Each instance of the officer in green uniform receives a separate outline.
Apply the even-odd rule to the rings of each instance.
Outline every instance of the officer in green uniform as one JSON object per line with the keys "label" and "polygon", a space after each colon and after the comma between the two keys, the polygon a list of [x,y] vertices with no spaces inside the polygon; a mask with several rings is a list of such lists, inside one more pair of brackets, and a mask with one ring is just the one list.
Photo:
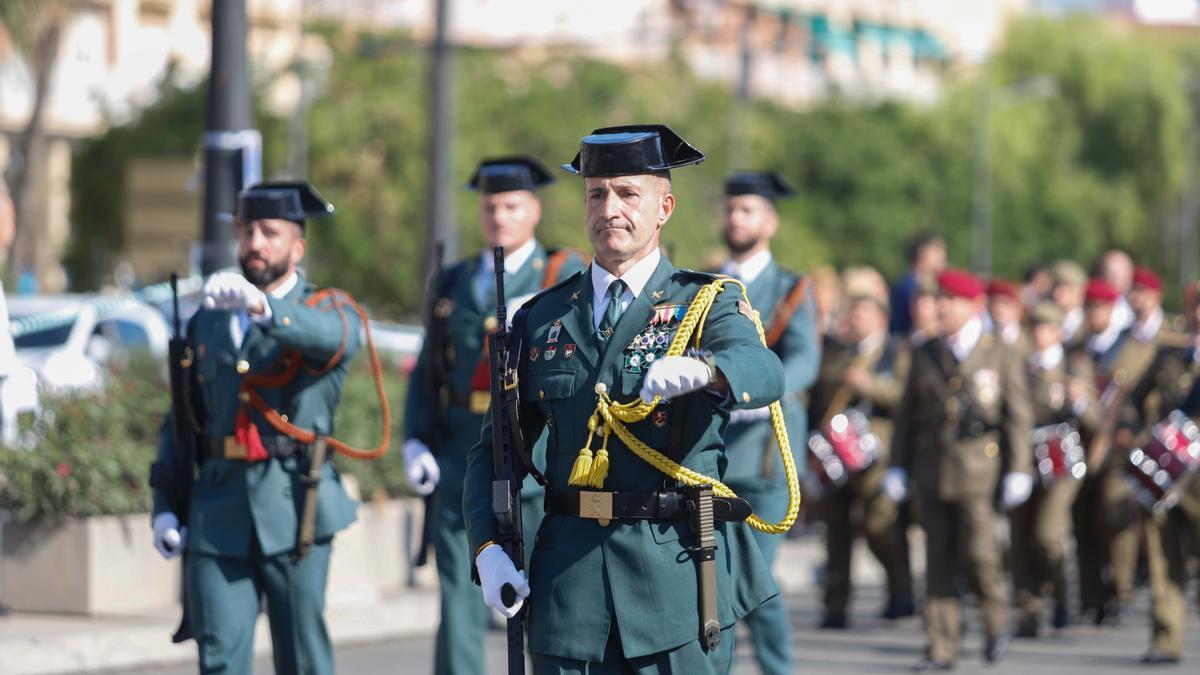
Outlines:
{"label": "officer in green uniform", "polygon": [[[181,527],[161,481],[155,481],[153,526],[155,547],[168,559],[186,549],[186,590],[202,673],[247,673],[252,670],[254,625],[263,597],[270,625],[275,671],[282,673],[333,673],[333,650],[322,614],[333,534],[355,521],[355,508],[331,463],[323,465],[318,486],[315,541],[307,555],[295,560],[299,509],[304,497],[310,447],[280,433],[246,399],[246,382],[279,366],[287,351],[302,358],[304,367],[287,386],[255,388],[259,396],[293,425],[324,435],[331,434],[337,403],[350,361],[358,346],[359,324],[353,313],[305,303],[315,290],[297,269],[305,253],[305,219],[333,214],[333,207],[306,183],[260,183],[239,195],[235,225],[242,273],[214,273],[204,285],[204,304],[188,325],[194,409],[201,430],[200,467],[191,497],[188,527]],[[169,423],[161,436],[154,474],[169,474],[175,456]]]}
{"label": "officer in green uniform", "polygon": [[983,657],[990,663],[1001,659],[1007,651],[1007,597],[996,534],[993,500],[999,483],[1004,508],[1014,508],[1027,500],[1032,490],[1031,411],[1022,361],[1016,353],[984,330],[980,317],[985,284],[967,271],[948,269],[939,274],[938,314],[945,334],[939,339],[930,340],[914,351],[908,379],[895,426],[891,464],[883,479],[886,493],[901,498],[906,494],[909,475],[916,487],[923,529],[926,534],[926,587],[925,622],[929,644],[926,658],[917,664],[917,670],[947,670],[953,668],[959,652],[961,590],[956,582],[964,575],[978,595],[984,621],[985,645]]}
{"label": "officer in green uniform", "polygon": [[[728,455],[722,437],[731,410],[759,408],[780,398],[785,388],[780,358],[763,346],[753,320],[754,312],[731,280],[714,298],[709,294],[717,276],[677,269],[661,253],[659,235],[675,210],[669,170],[703,161],[703,155],[664,125],[625,126],[600,129],[583,139],[576,160],[563,167],[584,178],[587,234],[596,254],[590,269],[537,296],[513,322],[522,420],[528,434],[546,432],[546,515],[534,543],[528,583],[493,539],[496,537],[492,510],[493,449],[488,421],[479,442],[469,453],[463,505],[485,603],[511,617],[529,600],[528,642],[536,673],[725,673],[731,668],[734,624],[778,592],[747,524],[742,522],[750,508],[741,500],[717,496],[713,501],[710,519],[700,518],[706,532],[710,522],[716,555],[711,561],[697,561],[709,547],[693,533],[689,504],[709,514],[703,495],[682,486],[674,466],[665,474],[634,451],[656,459],[654,453],[714,479],[724,476]],[[678,330],[692,336],[692,350],[684,355],[668,354],[666,350]],[[594,415],[623,410],[629,422],[589,424]],[[684,324],[690,307],[709,310],[694,332]],[[513,584],[519,600],[507,607],[499,597],[503,584]],[[659,402],[650,410],[629,407],[640,399]],[[698,581],[698,570],[713,571],[714,584]]]}
{"label": "officer in green uniform", "polygon": [[[470,577],[471,559],[462,514],[462,488],[468,449],[479,440],[479,433],[489,402],[489,369],[484,349],[485,335],[495,329],[495,279],[492,246],[505,247],[505,292],[512,309],[546,286],[583,268],[581,256],[568,250],[549,253],[534,237],[542,209],[534,191],[555,181],[542,165],[530,157],[509,157],[483,160],[467,185],[480,193],[480,215],[486,252],[463,260],[445,270],[432,288],[433,322],[412,376],[406,406],[406,441],[403,448],[409,480],[420,494],[431,494],[437,486],[432,524],[441,598],[441,620],[436,638],[435,672],[456,675],[484,674],[483,647],[488,618],[486,607],[480,605]],[[525,527],[531,535],[541,521],[541,488],[530,478],[522,490]],[[536,447],[535,454],[543,453],[544,441]]]}
{"label": "officer in green uniform", "polygon": [[[767,320],[766,331],[770,348],[779,356],[784,368],[785,393],[782,401],[790,437],[797,440],[792,448],[798,466],[803,466],[803,439],[807,437],[803,395],[815,379],[821,356],[807,281],[777,264],[771,254],[770,241],[778,229],[779,218],[775,208],[775,200],[795,193],[777,173],[739,172],[726,178],[723,232],[730,257],[720,271],[747,284],[750,302]],[[788,488],[769,417],[769,408],[733,411],[725,436],[729,461],[724,482],[754,507],[755,511],[774,521],[784,516],[788,506]],[[778,595],[744,618],[763,673],[792,673],[790,622],[784,597]],[[773,565],[782,538],[755,530],[754,537],[769,568]]]}
{"label": "officer in green uniform", "polygon": [[914,614],[911,573],[906,548],[899,540],[906,533],[898,524],[898,502],[887,497],[882,489],[882,477],[887,467],[894,418],[902,396],[911,353],[901,336],[888,337],[888,310],[876,296],[858,295],[848,299],[843,340],[826,335],[819,378],[809,393],[813,432],[828,427],[835,419],[848,420],[846,414],[860,414],[868,421],[876,456],[873,464],[849,476],[841,486],[812,490],[821,495],[820,512],[824,520],[827,560],[822,628],[837,629],[847,628],[847,608],[851,592],[852,545],[860,532],[887,574],[888,600],[881,617],[891,620]]}

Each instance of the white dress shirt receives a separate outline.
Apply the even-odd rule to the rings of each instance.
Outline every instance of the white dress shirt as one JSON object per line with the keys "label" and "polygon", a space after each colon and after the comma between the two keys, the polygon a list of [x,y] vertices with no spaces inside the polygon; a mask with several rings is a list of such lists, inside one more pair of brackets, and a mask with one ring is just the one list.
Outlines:
{"label": "white dress shirt", "polygon": [[962,362],[971,354],[983,333],[982,321],[978,317],[969,319],[958,332],[946,337],[947,343],[957,361]]}
{"label": "white dress shirt", "polygon": [[[656,269],[661,259],[661,251],[656,247],[651,253],[628,269],[620,278],[626,285],[626,289],[620,298],[620,308],[622,314],[641,293]],[[609,287],[618,277],[601,267],[594,259],[590,273],[593,289],[593,318],[594,328],[598,329],[609,304]]]}
{"label": "white dress shirt", "polygon": [[720,270],[722,274],[738,279],[747,284],[752,283],[765,269],[773,259],[770,249],[765,249],[740,263],[729,259]]}

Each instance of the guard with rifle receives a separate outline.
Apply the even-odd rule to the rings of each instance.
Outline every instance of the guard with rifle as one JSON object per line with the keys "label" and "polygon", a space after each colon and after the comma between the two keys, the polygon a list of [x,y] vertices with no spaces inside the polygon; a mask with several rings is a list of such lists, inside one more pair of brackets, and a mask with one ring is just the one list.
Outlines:
{"label": "guard with rifle", "polygon": [[[535,191],[555,181],[542,165],[530,157],[505,157],[483,160],[466,186],[480,193],[480,218],[486,250],[437,272],[429,285],[426,336],[411,379],[406,405],[404,450],[407,477],[418,493],[429,497],[423,543],[432,541],[439,577],[441,618],[436,639],[435,674],[481,675],[485,672],[482,648],[489,615],[479,602],[470,577],[471,557],[463,522],[462,487],[468,449],[479,440],[482,423],[489,404],[489,359],[484,338],[498,328],[494,309],[499,297],[513,310],[533,294],[584,268],[583,256],[568,249],[549,251],[534,238],[542,207]],[[537,483],[529,480],[523,493],[526,526],[532,534],[541,520],[541,496]],[[504,294],[499,294],[492,249],[497,246],[504,248]],[[544,443],[534,447],[533,453],[541,455]]]}
{"label": "guard with rifle", "polygon": [[916,348],[895,425],[890,469],[883,476],[884,490],[898,498],[906,496],[910,476],[919,500],[920,517],[926,536],[926,588],[925,623],[928,641],[927,656],[917,664],[917,671],[953,669],[959,652],[961,598],[966,590],[957,583],[965,577],[978,595],[984,621],[984,660],[998,662],[1007,652],[1007,593],[1001,566],[993,501],[999,483],[1004,507],[1011,509],[1023,503],[1032,492],[1031,417],[1026,378],[1019,355],[984,330],[982,323],[984,284],[969,272],[949,268],[938,275],[938,312],[944,335]]}
{"label": "guard with rifle", "polygon": [[[761,324],[737,280],[675,268],[661,253],[660,236],[675,208],[669,170],[701,162],[705,156],[664,125],[638,125],[600,129],[582,139],[576,159],[563,167],[584,179],[587,234],[596,255],[591,266],[524,304],[505,338],[508,360],[496,377],[508,414],[495,408],[469,458],[462,505],[484,603],[512,618],[526,618],[530,656],[538,673],[728,673],[732,664],[734,623],[778,593],[749,528],[785,533],[799,510],[797,478],[779,400],[784,390],[781,362],[766,346]],[[731,411],[769,405],[791,498],[781,522],[767,523],[721,481],[728,458],[722,436]],[[528,576],[523,571],[512,522],[514,478],[534,471],[546,479],[545,516],[534,541]],[[521,446],[543,436],[547,441],[544,463],[530,459]],[[522,672],[524,656],[510,652],[510,672]],[[519,627],[510,629],[510,651],[520,648]],[[509,433],[493,429],[497,419]]]}
{"label": "guard with rifle", "polygon": [[859,295],[848,298],[841,337],[826,335],[820,374],[809,396],[813,432],[808,441],[812,492],[820,496],[819,513],[825,522],[826,564],[823,629],[839,629],[848,627],[847,609],[852,589],[852,545],[859,532],[886,573],[888,598],[880,616],[891,621],[915,613],[907,549],[897,540],[906,534],[898,526],[899,502],[888,497],[882,489],[882,477],[888,465],[893,425],[907,376],[911,351],[901,336],[888,336],[888,309],[879,297]]}
{"label": "guard with rifle", "polygon": [[[271,632],[275,671],[282,673],[334,673],[333,651],[322,613],[333,536],[356,519],[356,508],[329,459],[333,452],[370,460],[386,452],[390,421],[378,363],[362,309],[343,291],[313,288],[298,269],[306,251],[305,224],[308,219],[333,215],[334,208],[305,181],[253,185],[239,195],[234,222],[241,273],[218,272],[205,281],[203,306],[189,322],[186,337],[171,349],[172,406],[150,474],[154,495],[154,545],[168,560],[185,552],[185,617],[198,646],[200,672],[252,672],[254,624],[264,599]],[[382,440],[374,449],[355,449],[330,436],[343,383],[364,334],[382,407]]]}
{"label": "guard with rifle", "polygon": [[[779,220],[775,201],[795,194],[790,185],[776,173],[747,171],[730,174],[725,181],[725,205],[722,229],[729,258],[719,271],[746,284],[750,302],[764,314],[768,345],[779,357],[784,367],[785,395],[781,402],[792,439],[806,438],[806,424],[803,396],[816,377],[821,357],[808,278],[784,269],[772,256],[769,243],[778,230]],[[733,411],[725,436],[729,461],[724,481],[764,517],[778,518],[785,514],[789,499],[786,479],[774,439],[769,409],[765,408]],[[770,600],[744,618],[761,669],[768,674],[793,672],[790,622],[785,600],[781,595]],[[769,568],[773,565],[782,538],[756,531],[752,532]],[[792,450],[802,454],[803,447],[799,442]]]}

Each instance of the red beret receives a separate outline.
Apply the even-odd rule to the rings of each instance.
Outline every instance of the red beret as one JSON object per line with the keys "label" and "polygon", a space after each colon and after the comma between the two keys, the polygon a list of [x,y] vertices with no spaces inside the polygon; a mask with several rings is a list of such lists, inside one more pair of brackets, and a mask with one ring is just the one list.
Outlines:
{"label": "red beret", "polygon": [[1015,300],[1019,299],[1019,293],[1017,288],[1013,283],[1000,279],[993,279],[988,282],[987,289],[987,293],[988,297],[1001,296]]}
{"label": "red beret", "polygon": [[1103,279],[1095,278],[1089,281],[1086,287],[1085,296],[1086,301],[1090,302],[1107,303],[1114,303],[1119,298],[1120,294],[1115,287]]}
{"label": "red beret", "polygon": [[938,275],[937,281],[941,292],[949,296],[970,299],[975,299],[984,294],[985,288],[983,282],[973,274],[965,270],[948,268]]}
{"label": "red beret", "polygon": [[1132,284],[1149,290],[1162,291],[1162,283],[1159,277],[1153,270],[1143,267],[1137,267],[1134,271],[1132,280]]}

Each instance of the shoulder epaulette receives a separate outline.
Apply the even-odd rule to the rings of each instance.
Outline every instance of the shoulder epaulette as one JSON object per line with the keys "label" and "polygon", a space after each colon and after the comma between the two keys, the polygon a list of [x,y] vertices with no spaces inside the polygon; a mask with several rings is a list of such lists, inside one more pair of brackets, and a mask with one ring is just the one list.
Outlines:
{"label": "shoulder epaulette", "polygon": [[718,273],[707,272],[683,268],[679,268],[675,270],[675,275],[681,275],[687,277],[691,277],[700,282],[707,283],[715,280],[724,275],[716,274]]}
{"label": "shoulder epaulette", "polygon": [[583,274],[585,270],[579,270],[563,280],[534,294],[531,298],[523,303],[521,309],[526,310],[530,308],[544,297],[552,293],[561,288],[573,283]]}

